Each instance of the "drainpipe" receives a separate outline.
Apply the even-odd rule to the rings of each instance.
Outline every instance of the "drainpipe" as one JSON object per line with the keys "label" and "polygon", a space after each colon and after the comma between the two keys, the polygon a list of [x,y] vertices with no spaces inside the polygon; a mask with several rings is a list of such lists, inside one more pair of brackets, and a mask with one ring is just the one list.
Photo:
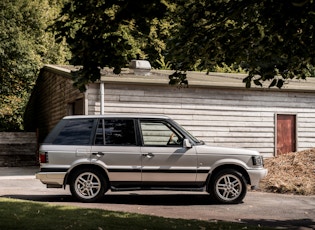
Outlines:
{"label": "drainpipe", "polygon": [[104,94],[104,82],[100,82],[100,114],[103,115],[104,113],[104,97],[105,99]]}
{"label": "drainpipe", "polygon": [[84,93],[84,115],[89,115],[89,105],[88,92],[87,94],[88,90],[88,86],[87,85],[86,91]]}

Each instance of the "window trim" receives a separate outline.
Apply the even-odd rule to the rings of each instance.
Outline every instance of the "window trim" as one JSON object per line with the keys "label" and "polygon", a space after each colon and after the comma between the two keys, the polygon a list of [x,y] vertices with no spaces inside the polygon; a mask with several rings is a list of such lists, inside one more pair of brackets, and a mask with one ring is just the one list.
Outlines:
{"label": "window trim", "polygon": [[164,119],[149,119],[143,118],[145,119],[140,118],[139,120],[138,118],[138,126],[140,138],[140,142],[141,146],[146,147],[182,147],[183,145],[184,144],[165,145],[145,145],[144,141],[143,136],[141,125],[142,122],[161,123],[165,125],[167,127],[174,133],[178,136],[182,136],[183,140],[187,137],[173,124]]}
{"label": "window trim", "polygon": [[[136,122],[134,118],[124,118],[118,117],[120,118],[114,117],[108,117],[104,118],[100,118],[96,119],[98,120],[95,130],[93,141],[93,146],[123,146],[125,147],[130,146],[135,147],[133,146],[138,146],[138,135],[136,126],[137,126]],[[106,124],[105,126],[106,120],[115,120],[132,121],[133,123],[134,132],[135,138],[135,144],[123,145],[125,144],[106,144]],[[97,131],[98,126],[101,120],[102,122],[102,126],[103,144],[101,145],[97,145],[95,144]]]}

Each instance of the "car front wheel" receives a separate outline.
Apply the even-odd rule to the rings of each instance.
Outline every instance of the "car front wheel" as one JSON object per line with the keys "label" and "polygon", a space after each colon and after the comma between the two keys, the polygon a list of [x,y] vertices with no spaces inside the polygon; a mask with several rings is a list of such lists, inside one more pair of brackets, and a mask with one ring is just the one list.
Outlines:
{"label": "car front wheel", "polygon": [[70,185],[70,190],[73,196],[82,202],[94,202],[98,200],[102,197],[103,197],[105,193],[107,190],[106,184],[107,184],[105,179],[101,172],[99,170],[91,169],[80,169],[76,171],[75,171],[71,178]]}
{"label": "car front wheel", "polygon": [[209,191],[212,198],[216,201],[220,203],[227,204],[233,204],[240,203],[243,199],[245,196],[247,192],[247,188],[246,181],[243,175],[239,172],[235,170],[231,169],[225,169],[216,174],[211,181],[211,184],[209,184]]}

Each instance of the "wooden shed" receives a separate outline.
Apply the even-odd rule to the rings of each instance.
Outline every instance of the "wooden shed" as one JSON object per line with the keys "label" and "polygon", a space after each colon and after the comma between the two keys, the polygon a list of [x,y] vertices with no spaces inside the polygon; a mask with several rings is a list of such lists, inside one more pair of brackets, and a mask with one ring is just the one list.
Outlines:
{"label": "wooden shed", "polygon": [[68,66],[59,66],[47,65],[41,71],[28,105],[25,115],[25,128],[30,131],[38,130],[40,142],[46,136],[49,131],[63,116],[75,114],[87,115],[104,113],[143,113],[168,115],[182,125],[194,135],[208,144],[215,146],[238,147],[258,150],[266,157],[271,157],[276,155],[293,151],[298,151],[315,147],[315,79],[310,78],[306,80],[292,80],[281,89],[254,87],[250,89],[246,89],[242,79],[247,75],[241,74],[213,73],[191,72],[186,73],[190,85],[186,88],[180,88],[169,85],[169,75],[174,71],[158,70],[151,70],[150,74],[145,75],[126,69],[119,75],[115,75],[104,69],[100,82],[87,85],[87,91],[82,93],[72,86],[71,71],[75,68]]}

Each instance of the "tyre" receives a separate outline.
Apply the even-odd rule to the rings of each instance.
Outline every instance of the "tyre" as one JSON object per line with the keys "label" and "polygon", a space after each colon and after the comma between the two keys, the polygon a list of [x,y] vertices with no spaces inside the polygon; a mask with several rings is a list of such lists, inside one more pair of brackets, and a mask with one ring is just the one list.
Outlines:
{"label": "tyre", "polygon": [[104,195],[107,190],[107,183],[105,178],[100,171],[92,168],[89,169],[83,168],[74,172],[72,176],[71,175],[70,186],[70,190],[72,195],[80,201],[83,202],[95,202],[104,196]]}
{"label": "tyre", "polygon": [[214,175],[208,187],[208,191],[209,191],[212,198],[217,202],[225,204],[236,204],[241,202],[245,196],[247,192],[247,184],[245,179],[243,175],[239,172],[235,170],[231,169],[225,169]]}

